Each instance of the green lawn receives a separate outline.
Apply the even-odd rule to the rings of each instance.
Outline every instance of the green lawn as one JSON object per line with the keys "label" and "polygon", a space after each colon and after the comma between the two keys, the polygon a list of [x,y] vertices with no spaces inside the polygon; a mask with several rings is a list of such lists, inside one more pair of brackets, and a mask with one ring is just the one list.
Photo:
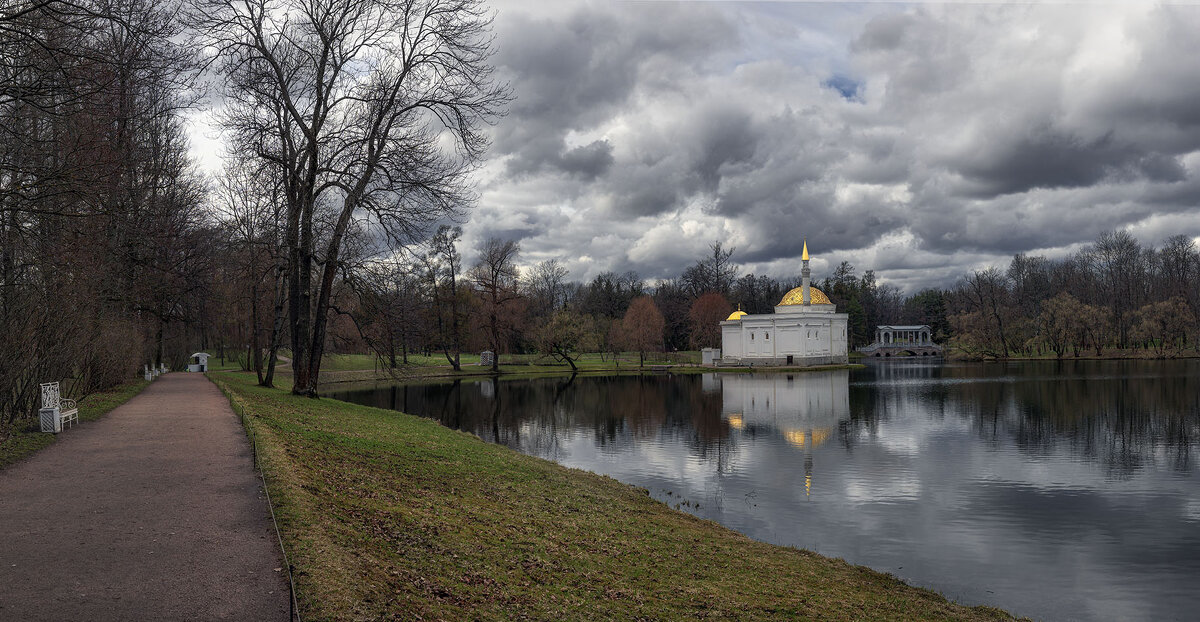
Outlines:
{"label": "green lawn", "polygon": [[[373,354],[328,354],[322,358],[322,370],[336,371],[384,369],[389,361],[385,358],[379,359]],[[418,354],[410,354],[408,366],[424,367],[448,366],[446,358],[440,354],[436,354],[429,356]],[[478,364],[479,355],[462,354],[460,358],[461,365]],[[397,355],[397,363],[402,365],[402,358]]]}
{"label": "green lawn", "polygon": [[[8,431],[7,435],[0,429],[0,460],[0,468],[7,466],[52,443],[55,439],[56,435],[38,431],[38,420],[35,418],[21,422],[19,428]],[[92,394],[78,401],[80,422],[95,420],[127,401],[150,384],[143,380],[136,380],[104,391]],[[65,433],[69,434],[73,430],[69,429]]]}
{"label": "green lawn", "polygon": [[986,620],[1009,619],[1001,610],[959,607],[933,592],[908,586],[890,576],[804,551],[756,542],[723,527],[673,510],[641,490],[611,479],[527,456],[417,417],[325,399],[313,400],[255,386],[250,373],[213,373],[238,408],[247,414],[296,578],[301,614],[304,620],[380,620],[403,619],[542,620],[655,619]]}

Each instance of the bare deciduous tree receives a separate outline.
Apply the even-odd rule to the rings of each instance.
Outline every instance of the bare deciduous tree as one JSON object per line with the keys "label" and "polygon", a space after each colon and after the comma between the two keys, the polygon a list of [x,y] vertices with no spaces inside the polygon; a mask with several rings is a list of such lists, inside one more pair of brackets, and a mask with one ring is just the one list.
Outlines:
{"label": "bare deciduous tree", "polygon": [[504,241],[489,237],[480,247],[478,260],[470,272],[470,279],[477,289],[482,302],[481,311],[490,346],[494,354],[492,361],[492,372],[498,372],[499,355],[505,343],[505,336],[512,331],[514,323],[514,312],[513,303],[520,298],[518,284],[520,275],[515,263],[520,250],[519,244],[514,241]]}
{"label": "bare deciduous tree", "polygon": [[458,285],[458,276],[461,270],[461,256],[456,248],[462,232],[459,227],[441,226],[430,242],[430,249],[425,258],[425,269],[432,302],[438,340],[442,352],[455,371],[461,371],[460,361],[463,317]]}
{"label": "bare deciduous tree", "polygon": [[[288,213],[286,242],[289,253],[289,305],[294,363],[294,393],[316,396],[330,302],[344,242],[354,222],[386,244],[399,245],[419,239],[433,222],[456,214],[473,200],[465,178],[489,144],[482,127],[499,115],[510,97],[506,86],[492,80],[490,18],[479,0],[197,0],[191,17],[207,46],[216,50],[229,81],[230,105],[224,121],[238,148],[256,154],[280,169]],[[322,204],[329,205],[330,217],[325,230],[319,232],[315,216]]]}
{"label": "bare deciduous tree", "polygon": [[525,276],[524,285],[535,308],[535,313],[544,317],[549,317],[562,308],[566,302],[566,280],[569,274],[568,270],[556,259],[550,259],[537,263]]}

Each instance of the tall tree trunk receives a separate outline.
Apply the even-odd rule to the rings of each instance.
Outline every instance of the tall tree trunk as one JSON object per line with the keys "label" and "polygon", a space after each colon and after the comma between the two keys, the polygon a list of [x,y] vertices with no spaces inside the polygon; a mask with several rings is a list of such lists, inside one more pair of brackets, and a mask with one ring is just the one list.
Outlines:
{"label": "tall tree trunk", "polygon": [[[460,356],[460,338],[459,319],[456,288],[456,276],[451,274],[451,328],[452,332],[451,339],[454,355],[450,362],[454,371],[461,371]],[[450,358],[448,354],[446,358]]]}
{"label": "tall tree trunk", "polygon": [[257,280],[252,287],[251,298],[251,338],[250,342],[251,354],[251,363],[256,373],[259,385],[262,385],[264,380],[262,355],[259,341],[258,316],[258,284]]}
{"label": "tall tree trunk", "polygon": [[499,324],[497,310],[497,303],[493,295],[493,300],[492,309],[489,318],[489,326],[492,338],[493,355],[491,369],[493,373],[499,374],[498,363],[500,351],[499,344]]}
{"label": "tall tree trunk", "polygon": [[277,267],[275,294],[274,322],[270,338],[266,375],[261,385],[265,387],[273,387],[273,380],[277,363],[280,340],[283,334],[285,314],[285,293],[287,285],[286,269],[282,264]]}
{"label": "tall tree trunk", "polygon": [[[289,302],[292,331],[293,394],[308,395],[311,391],[311,354],[309,347],[311,340],[311,297],[312,237],[311,222],[309,218],[304,218],[302,224],[299,213],[296,214],[296,231],[289,230],[289,236],[296,236],[295,243],[290,245],[291,263],[289,274],[290,285]],[[300,209],[307,214],[311,211],[307,205]]]}
{"label": "tall tree trunk", "polygon": [[163,362],[163,354],[164,326],[165,322],[160,315],[159,317],[156,331],[155,346],[155,366],[161,366]]}

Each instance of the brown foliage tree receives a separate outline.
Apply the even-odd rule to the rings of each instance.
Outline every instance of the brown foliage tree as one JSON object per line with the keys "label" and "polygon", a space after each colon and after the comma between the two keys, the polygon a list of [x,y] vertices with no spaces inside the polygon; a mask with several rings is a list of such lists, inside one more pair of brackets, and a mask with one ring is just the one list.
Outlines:
{"label": "brown foliage tree", "polygon": [[721,331],[719,323],[729,316],[733,308],[722,294],[715,292],[710,292],[702,295],[693,302],[688,314],[690,329],[690,341],[693,349],[720,347]]}
{"label": "brown foliage tree", "polygon": [[661,351],[663,343],[664,320],[653,300],[650,296],[640,296],[632,302],[622,321],[622,340],[626,347],[639,353],[639,366],[644,366],[645,353],[649,351]]}
{"label": "brown foliage tree", "polygon": [[1055,353],[1057,358],[1063,358],[1068,348],[1073,348],[1076,357],[1079,353],[1081,332],[1079,324],[1082,303],[1068,293],[1063,292],[1044,302],[1039,319],[1039,339]]}
{"label": "brown foliage tree", "polygon": [[1196,319],[1183,297],[1176,296],[1169,300],[1146,304],[1136,312],[1131,334],[1134,338],[1151,347],[1161,356],[1166,352],[1182,346],[1186,333],[1194,328]]}

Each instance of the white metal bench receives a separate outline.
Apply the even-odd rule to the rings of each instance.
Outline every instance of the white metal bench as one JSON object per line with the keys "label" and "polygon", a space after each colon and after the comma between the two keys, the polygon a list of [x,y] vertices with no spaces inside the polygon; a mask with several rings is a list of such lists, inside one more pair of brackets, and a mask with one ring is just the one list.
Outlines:
{"label": "white metal bench", "polygon": [[78,422],[78,408],[75,400],[61,398],[59,382],[41,383],[42,407],[40,413],[42,432],[60,432],[64,424],[74,424]]}

